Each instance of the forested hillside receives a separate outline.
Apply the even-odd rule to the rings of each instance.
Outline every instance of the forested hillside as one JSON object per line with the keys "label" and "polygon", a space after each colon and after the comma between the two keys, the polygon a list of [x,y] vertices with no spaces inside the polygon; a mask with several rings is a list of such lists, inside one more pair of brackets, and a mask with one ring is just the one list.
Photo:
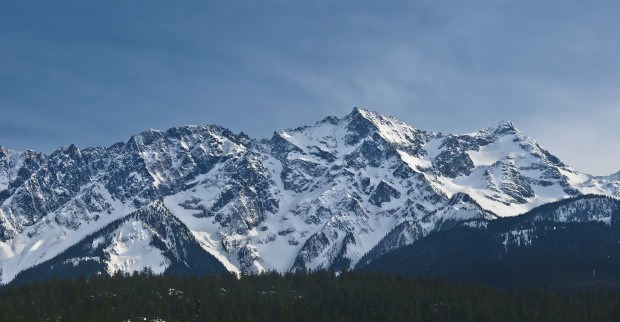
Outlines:
{"label": "forested hillside", "polygon": [[93,276],[89,278],[82,276],[76,279],[51,279],[19,286],[11,285],[0,289],[0,321],[226,321],[563,321],[620,321],[620,296],[616,294],[567,294],[538,291],[523,291],[495,290],[487,287],[449,282],[436,279],[405,278],[386,275],[343,271],[339,276],[323,271],[311,274],[304,273],[245,275],[238,278],[233,274],[225,274],[220,277],[208,276],[188,276],[179,278],[174,275],[162,276],[144,273]]}

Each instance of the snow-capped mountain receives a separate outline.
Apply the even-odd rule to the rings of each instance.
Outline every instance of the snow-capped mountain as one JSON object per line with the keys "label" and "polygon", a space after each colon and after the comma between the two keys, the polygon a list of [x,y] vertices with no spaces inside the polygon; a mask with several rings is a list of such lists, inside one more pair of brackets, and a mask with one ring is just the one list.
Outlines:
{"label": "snow-capped mountain", "polygon": [[[163,131],[149,130],[131,137],[128,142],[82,150],[72,145],[61,148],[49,155],[29,151],[17,152],[0,147],[0,282],[8,283],[21,271],[57,257],[71,247],[105,231],[117,231],[108,225],[122,221],[139,230],[142,242],[126,243],[119,239],[105,237],[107,248],[123,247],[129,254],[143,249],[165,252],[162,247],[148,248],[157,233],[133,214],[156,204],[183,224],[169,227],[185,227],[204,251],[232,271],[288,270],[353,267],[362,260],[369,261],[396,248],[410,244],[434,231],[445,230],[464,223],[475,225],[479,221],[522,214],[539,205],[586,193],[620,196],[620,174],[598,177],[576,172],[506,121],[472,134],[448,135],[418,130],[396,119],[356,107],[350,114],[342,118],[328,117],[314,125],[275,132],[270,140],[258,140],[212,125],[178,127]],[[131,265],[108,252],[98,257],[106,271],[117,269],[128,271],[142,265],[162,273],[172,260],[150,261],[136,259]]]}

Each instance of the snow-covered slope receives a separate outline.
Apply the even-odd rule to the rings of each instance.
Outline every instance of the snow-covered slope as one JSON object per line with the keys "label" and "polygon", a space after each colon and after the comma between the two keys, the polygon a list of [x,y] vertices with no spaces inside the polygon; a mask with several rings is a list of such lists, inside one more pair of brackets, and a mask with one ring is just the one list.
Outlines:
{"label": "snow-covered slope", "polygon": [[[564,164],[508,122],[502,122],[473,134],[445,135],[416,129],[396,119],[356,107],[350,114],[342,118],[329,117],[313,125],[276,132],[270,140],[254,140],[220,127],[207,125],[173,128],[166,131],[149,130],[134,136],[126,143],[82,150],[72,145],[60,148],[49,156],[31,151],[16,152],[0,147],[0,282],[9,282],[20,271],[51,259],[89,235],[157,200],[185,225],[205,252],[214,255],[227,269],[255,272],[267,269],[279,270],[352,267],[362,259],[369,260],[395,248],[409,244],[435,230],[445,230],[460,224],[520,214],[542,204],[586,193],[620,196],[620,175],[596,177],[580,173]],[[141,265],[154,266],[145,260],[135,265],[114,265],[111,255],[107,267],[129,271]],[[142,225],[135,221],[127,229]]]}
{"label": "snow-covered slope", "polygon": [[207,273],[218,274],[227,270],[218,259],[207,253],[203,249],[184,224],[171,214],[160,201],[156,200],[142,209],[109,224],[95,233],[90,235],[53,258],[19,273],[14,280],[18,283],[29,280],[47,278],[54,276],[74,276],[80,273],[87,275],[107,273],[140,271],[147,266],[154,274],[174,273],[178,274],[197,273],[202,274]]}

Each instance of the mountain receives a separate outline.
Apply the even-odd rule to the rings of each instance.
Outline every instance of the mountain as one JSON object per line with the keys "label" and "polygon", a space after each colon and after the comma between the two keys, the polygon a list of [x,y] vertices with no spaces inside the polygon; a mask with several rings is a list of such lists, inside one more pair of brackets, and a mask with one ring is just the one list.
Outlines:
{"label": "mountain", "polygon": [[228,270],[215,257],[204,251],[187,227],[169,212],[160,201],[155,201],[146,207],[111,223],[95,233],[88,236],[51,259],[21,272],[15,277],[14,282],[18,283],[30,280],[44,278],[74,276],[81,273],[87,276],[106,273],[112,275],[118,271],[124,272],[141,271],[144,267],[148,267],[156,274],[174,273],[179,275],[190,274],[220,274]]}
{"label": "mountain", "polygon": [[365,265],[358,265],[358,269],[365,271],[378,271],[408,275],[440,276],[451,279],[515,288],[541,288],[568,290],[620,290],[620,246],[620,200],[598,195],[584,195],[544,205],[519,216],[492,220],[483,220],[476,225],[461,225],[449,231],[433,233],[418,242],[398,249],[384,255]]}
{"label": "mountain", "polygon": [[[148,130],[111,146],[80,149],[73,145],[62,147],[48,155],[31,151],[17,152],[0,147],[0,282],[8,283],[20,272],[44,263],[51,265],[79,258],[99,258],[97,269],[130,271],[144,264],[156,271],[166,270],[154,262],[137,260],[135,265],[118,265],[100,249],[83,249],[82,256],[71,247],[90,241],[91,236],[104,236],[106,248],[131,247],[130,253],[148,249],[170,265],[179,261],[174,252],[154,240],[164,240],[152,225],[132,215],[155,205],[176,220],[166,220],[167,229],[189,232],[192,242],[230,271],[258,272],[263,270],[332,269],[349,268],[369,263],[387,253],[421,239],[433,232],[449,230],[467,223],[474,226],[498,218],[516,216],[544,204],[585,194],[620,196],[620,176],[598,177],[580,173],[566,165],[508,122],[502,122],[472,134],[448,135],[416,129],[396,119],[357,107],[343,118],[328,117],[313,125],[275,132],[270,139],[257,140],[215,125],[185,126],[162,131]],[[111,237],[119,220],[132,227],[134,221],[144,233],[145,242],[128,244]]]}

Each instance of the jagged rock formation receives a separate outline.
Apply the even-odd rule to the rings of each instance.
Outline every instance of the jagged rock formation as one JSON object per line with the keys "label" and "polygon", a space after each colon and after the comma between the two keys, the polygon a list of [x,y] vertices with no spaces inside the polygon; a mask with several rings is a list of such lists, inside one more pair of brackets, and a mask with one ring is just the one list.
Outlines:
{"label": "jagged rock formation", "polygon": [[[109,225],[160,200],[163,207],[186,227],[204,251],[218,259],[228,270],[254,272],[268,269],[276,270],[352,268],[361,261],[367,262],[399,247],[410,244],[434,231],[450,229],[465,222],[475,226],[478,221],[521,214],[539,205],[586,193],[620,196],[620,175],[596,177],[577,172],[546,151],[507,121],[475,133],[462,135],[446,135],[416,129],[396,119],[356,107],[350,114],[342,118],[329,117],[313,125],[275,132],[270,140],[256,140],[213,125],[177,127],[164,131],[148,130],[109,147],[80,149],[72,145],[61,148],[49,155],[29,151],[16,153],[0,146],[0,282],[9,282],[21,271],[50,260]],[[119,266],[122,271],[136,268]],[[110,267],[106,256],[100,259]]]}

